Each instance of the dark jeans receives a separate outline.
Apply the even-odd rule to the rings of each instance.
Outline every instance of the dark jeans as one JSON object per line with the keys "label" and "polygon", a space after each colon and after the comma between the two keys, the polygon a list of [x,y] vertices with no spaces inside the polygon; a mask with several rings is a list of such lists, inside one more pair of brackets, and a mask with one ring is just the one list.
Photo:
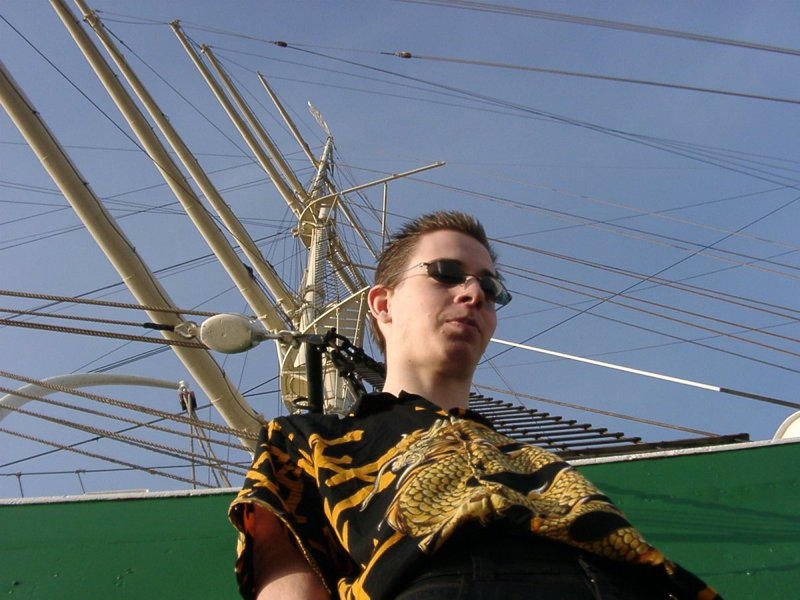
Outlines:
{"label": "dark jeans", "polygon": [[486,530],[477,533],[474,529],[459,533],[410,577],[408,585],[396,596],[394,600],[668,600],[671,596],[652,583],[642,579],[633,571],[624,567],[617,569],[567,546],[546,540],[541,540],[531,543],[529,539],[517,538],[504,534],[486,537]]}

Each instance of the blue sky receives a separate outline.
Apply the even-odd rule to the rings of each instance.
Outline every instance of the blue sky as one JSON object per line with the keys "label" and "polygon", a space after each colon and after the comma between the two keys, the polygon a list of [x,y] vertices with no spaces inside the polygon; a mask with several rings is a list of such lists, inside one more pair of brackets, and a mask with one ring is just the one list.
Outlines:
{"label": "blue sky", "polygon": [[[495,243],[514,302],[501,312],[497,338],[793,402],[797,390],[798,167],[798,54],[795,41],[800,8],[793,2],[536,2],[516,11],[416,2],[130,2],[96,0],[91,5],[122,44],[132,66],[273,263],[292,281],[300,268],[288,210],[246,149],[167,25],[176,18],[194,42],[211,46],[303,181],[311,179],[311,166],[282,124],[255,75],[260,71],[278,94],[316,154],[326,135],[306,109],[309,101],[323,114],[336,142],[336,176],[343,188],[440,161],[446,166],[388,186],[389,226],[432,208],[462,209],[481,217]],[[180,308],[247,314],[247,306],[213,260],[149,160],[131,139],[129,130],[48,4],[6,0],[0,3],[0,58],[76,164]],[[749,432],[753,439],[769,439],[791,409],[621,373],[492,344],[475,378],[480,385],[636,417],[636,422],[519,397],[524,404],[652,440],[691,437],[687,431],[644,424],[650,421],[715,433]],[[5,113],[0,114],[0,272],[5,290],[133,301]],[[167,352],[143,357],[150,345],[10,327],[0,328],[0,370],[35,378],[104,368],[174,379],[186,378],[184,367]],[[102,465],[64,451],[31,459],[47,446],[1,433],[0,496],[19,495],[19,471],[26,495],[80,492],[79,486],[173,487],[171,480],[137,480],[100,472]],[[217,357],[259,413],[279,414],[274,347],[266,343],[243,355]],[[32,417],[9,415],[0,427],[69,444],[91,437]],[[382,189],[374,188],[351,198],[374,240],[380,225],[366,205],[381,207]],[[110,391],[109,395],[177,410],[177,398],[162,391]],[[758,49],[643,32],[644,26],[751,43]],[[5,308],[30,311],[47,303],[4,296]],[[113,318],[95,307],[58,306],[65,313]],[[588,24],[545,19],[533,10],[585,17]],[[597,26],[597,19],[642,26],[637,32]],[[211,408],[203,408],[202,418],[216,420]],[[142,313],[125,313],[128,321],[142,320]],[[544,69],[596,77],[544,73]]]}

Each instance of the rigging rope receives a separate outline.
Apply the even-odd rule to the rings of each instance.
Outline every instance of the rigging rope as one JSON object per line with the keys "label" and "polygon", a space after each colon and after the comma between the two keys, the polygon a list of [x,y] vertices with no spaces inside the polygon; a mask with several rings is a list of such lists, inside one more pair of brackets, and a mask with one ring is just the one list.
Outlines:
{"label": "rigging rope", "polygon": [[729,160],[724,160],[699,153],[699,146],[691,145],[691,151],[687,150],[687,145],[673,141],[641,135],[613,129],[536,109],[512,102],[429,80],[392,71],[310,50],[314,46],[282,42],[276,45],[330,60],[389,75],[404,81],[416,81],[439,92],[513,110],[519,113],[538,116],[564,124],[585,128],[596,132],[657,149],[693,160],[773,183],[797,187],[797,180],[780,182],[776,180],[777,175],[758,169],[745,170],[744,166],[735,164]]}
{"label": "rigging rope", "polygon": [[199,484],[209,488],[213,486],[177,475],[160,471],[156,469],[139,465],[111,457],[76,448],[71,446],[59,443],[49,439],[45,439],[0,427],[0,433],[6,434],[71,452],[92,458],[126,466],[134,470],[143,471],[153,475],[166,477],[189,484]]}
{"label": "rigging rope", "polygon": [[208,312],[168,307],[117,302],[99,300],[75,297],[16,291],[0,289],[0,295],[52,301],[57,302],[63,302],[120,308],[133,309],[155,312],[163,312],[201,316],[214,316],[219,313],[213,312]]}
{"label": "rigging rope", "polygon": [[[663,36],[730,46],[760,51],[800,56],[800,50],[790,48],[675,30],[602,19],[559,13],[467,0],[398,0],[402,2],[432,5],[447,8],[459,8],[485,12],[491,12],[529,18],[548,20],[615,29],[659,36]],[[280,47],[288,47],[285,41],[268,39],[201,24],[181,21],[181,25],[185,28],[215,33],[232,37],[266,43]],[[110,15],[129,19],[128,23],[138,23],[168,25],[170,22],[133,15],[97,9],[97,14]],[[367,52],[353,48],[344,48],[345,50]],[[332,48],[329,46],[315,46],[325,48]]]}
{"label": "rigging rope", "polygon": [[[130,326],[142,328],[159,329],[165,326],[147,322],[136,322],[106,319],[73,315],[67,315],[55,313],[50,313],[34,310],[23,310],[0,307],[0,312],[12,313],[16,316],[24,315],[69,320],[83,321],[113,325]],[[167,327],[172,328],[172,326],[166,326]]]}
{"label": "rigging rope", "polygon": [[[757,219],[734,231],[708,227],[725,234],[721,239],[711,244],[684,240],[639,229],[614,224],[614,220],[600,220],[588,218],[545,207],[532,205],[491,194],[477,192],[458,187],[430,182],[424,182],[429,185],[467,195],[480,199],[491,201],[588,227],[643,241],[689,252],[734,264],[740,267],[747,267],[791,278],[798,279],[800,275],[761,266],[757,263],[773,264],[791,271],[799,271],[800,267],[794,265],[772,261],[772,257],[760,257],[731,251],[714,247],[722,241],[742,235],[743,230],[774,213],[800,201],[800,197],[796,197]],[[513,242],[508,238],[492,238],[493,242],[529,251],[547,253],[534,247]],[[791,251],[800,249],[792,245],[766,239],[769,243],[786,247]],[[669,244],[656,238],[681,242],[683,245]],[[730,254],[747,260],[728,258],[723,254]],[[550,229],[535,232],[542,233],[556,231],[560,229]],[[640,275],[643,280],[649,279],[644,275]],[[581,195],[581,197],[590,200],[594,199]],[[775,256],[784,256],[784,252]],[[788,189],[785,185],[780,189]],[[714,252],[709,251],[713,246]],[[700,226],[702,224],[690,223]]]}
{"label": "rigging rope", "polygon": [[[800,343],[799,339],[767,331],[762,328],[756,328],[692,311],[623,293],[615,294],[609,290],[586,284],[581,284],[551,275],[546,275],[522,268],[517,266],[517,271],[529,274],[519,276],[528,280],[590,298],[594,300],[603,299],[610,304],[623,308],[680,324],[695,328],[721,336],[762,347],[778,352],[800,357],[800,354],[774,346],[765,344],[727,332],[714,329],[684,320],[679,319],[621,302],[613,298],[625,299],[662,309],[708,320],[716,323],[738,327],[746,332],[759,334],[795,343]],[[592,293],[575,289],[574,285],[600,293]],[[536,274],[544,278],[532,277]],[[572,287],[561,284],[568,284]]]}
{"label": "rigging rope", "polygon": [[[229,427],[206,421],[201,421],[165,411],[131,403],[76,389],[0,370],[0,376],[35,385],[51,390],[73,395],[113,406],[146,414],[164,419],[191,425],[201,426],[206,429],[247,439],[257,439],[257,434],[251,433],[244,430],[236,430]],[[18,393],[12,390],[13,395]]]}
{"label": "rigging rope", "polygon": [[[152,422],[147,422],[93,409],[82,407],[53,399],[0,386],[0,393],[6,394],[42,402],[50,405],[77,411],[87,414],[115,420],[149,429],[192,439],[197,436],[193,434],[157,425]],[[218,439],[211,439],[212,443],[237,449],[241,449],[241,445]],[[0,413],[4,410],[15,410],[14,407],[0,405]],[[141,406],[131,410],[146,413]],[[190,427],[200,429],[201,425],[190,424]]]}
{"label": "rigging rope", "polygon": [[800,56],[800,50],[796,49],[700,34],[610,20],[558,13],[469,0],[399,0],[402,2],[432,5],[449,8],[456,8],[504,14],[529,18],[548,20],[599,27],[652,35],[676,38],[781,54]]}
{"label": "rigging rope", "polygon": [[[180,459],[185,459],[189,458],[195,461],[201,458],[199,462],[205,466],[214,467],[213,463],[204,461],[208,459],[202,455],[185,451],[153,441],[145,440],[96,427],[46,415],[18,407],[6,407],[14,412],[73,429],[97,435],[105,439],[110,439],[153,452]],[[238,463],[215,459],[218,464],[226,464],[237,469],[236,474],[245,475],[247,470],[241,470]]]}
{"label": "rigging rope", "polygon": [[174,346],[180,346],[201,349],[209,349],[203,343],[183,340],[173,340],[143,336],[139,336],[79,328],[74,328],[61,326],[49,325],[10,319],[0,319],[0,325],[19,327],[65,333],[69,333],[116,339]]}
{"label": "rigging rope", "polygon": [[547,68],[487,61],[415,54],[410,52],[382,52],[382,54],[395,56],[405,59],[413,59],[505,69],[599,80],[613,82],[665,88],[678,90],[713,94],[773,102],[800,105],[800,99],[787,98],[695,86],[630,78],[570,71]]}

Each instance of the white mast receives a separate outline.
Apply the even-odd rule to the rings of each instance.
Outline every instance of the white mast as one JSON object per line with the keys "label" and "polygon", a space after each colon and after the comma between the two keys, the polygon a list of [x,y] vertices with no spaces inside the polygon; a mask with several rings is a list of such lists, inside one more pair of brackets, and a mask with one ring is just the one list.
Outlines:
{"label": "white mast", "polygon": [[[222,106],[298,220],[297,235],[308,250],[305,275],[296,295],[301,307],[292,317],[293,328],[305,334],[323,334],[333,327],[357,346],[363,345],[366,330],[367,312],[365,297],[368,282],[348,254],[337,233],[335,226],[336,211],[340,208],[364,242],[369,252],[375,257],[375,252],[344,203],[344,192],[337,192],[328,176],[332,166],[333,141],[329,134],[321,158],[316,160],[285,111],[262,77],[259,77],[293,134],[316,169],[316,176],[305,191],[279,151],[209,49],[203,46],[203,54],[211,63],[223,85],[216,80],[180,29],[178,22],[173,22],[172,27],[184,48]],[[305,354],[293,347],[288,348],[281,365],[281,390],[284,401],[291,410],[293,398],[308,395],[305,366]],[[346,389],[329,364],[324,366],[324,406],[326,411],[342,411],[348,408]],[[326,290],[331,287],[332,280],[338,280],[343,288],[344,298],[326,296]],[[418,172],[443,165],[436,163],[411,172]],[[396,174],[379,181],[384,182],[407,175]],[[374,182],[353,189],[363,189],[379,182]]]}

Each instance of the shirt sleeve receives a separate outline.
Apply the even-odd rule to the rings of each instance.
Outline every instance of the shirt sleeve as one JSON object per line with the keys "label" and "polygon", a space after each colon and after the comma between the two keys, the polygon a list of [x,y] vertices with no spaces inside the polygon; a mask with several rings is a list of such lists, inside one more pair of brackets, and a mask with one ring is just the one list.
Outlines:
{"label": "shirt sleeve", "polygon": [[284,524],[302,555],[330,591],[336,589],[336,581],[350,573],[353,567],[347,553],[343,550],[326,518],[311,456],[305,437],[284,419],[275,419],[262,429],[253,463],[247,475],[242,489],[230,507],[229,518],[238,531],[236,574],[240,592],[244,598],[252,598],[255,594],[253,575],[253,542],[247,522],[254,518],[252,505],[256,504],[272,512]]}

